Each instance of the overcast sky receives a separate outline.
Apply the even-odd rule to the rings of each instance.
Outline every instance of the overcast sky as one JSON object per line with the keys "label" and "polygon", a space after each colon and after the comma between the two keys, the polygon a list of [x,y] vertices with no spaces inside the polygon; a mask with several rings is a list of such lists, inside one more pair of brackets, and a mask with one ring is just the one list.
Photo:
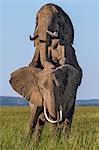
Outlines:
{"label": "overcast sky", "polygon": [[43,5],[47,3],[53,3],[58,5],[68,14],[71,19],[74,26],[75,35],[74,38],[74,43],[73,47],[75,48],[78,61],[83,70],[83,78],[81,86],[79,88],[77,96],[78,99],[86,99],[95,98],[99,99],[99,1],[97,0],[42,0],[0,0],[0,95],[7,96],[19,96],[11,87],[9,83],[10,74],[17,69],[28,65],[30,62],[33,56],[34,50],[33,44],[29,39],[29,35],[33,33],[35,25],[35,21],[36,13],[41,7]]}

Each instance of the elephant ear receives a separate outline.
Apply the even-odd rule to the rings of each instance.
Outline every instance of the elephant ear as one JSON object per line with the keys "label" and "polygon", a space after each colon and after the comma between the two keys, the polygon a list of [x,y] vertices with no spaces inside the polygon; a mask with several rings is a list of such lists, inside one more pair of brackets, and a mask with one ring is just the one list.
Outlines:
{"label": "elephant ear", "polygon": [[38,80],[35,74],[36,73],[35,70],[32,69],[32,67],[25,67],[20,69],[19,69],[14,72],[11,74],[11,78],[10,81],[9,81],[14,90],[18,93],[24,97],[32,103],[36,105],[41,106],[42,104],[42,97],[39,90],[38,85]]}

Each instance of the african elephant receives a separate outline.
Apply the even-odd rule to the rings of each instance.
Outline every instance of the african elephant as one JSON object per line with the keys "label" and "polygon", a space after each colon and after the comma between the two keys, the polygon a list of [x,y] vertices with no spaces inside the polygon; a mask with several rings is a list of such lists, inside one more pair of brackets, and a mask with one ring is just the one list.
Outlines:
{"label": "african elephant", "polygon": [[56,124],[60,122],[61,123],[65,124],[65,129],[68,122],[71,125],[73,115],[74,111],[75,101],[77,89],[81,82],[82,75],[82,71],[77,61],[74,48],[72,47],[74,36],[74,31],[72,23],[70,19],[66,13],[58,6],[53,4],[44,5],[38,12],[36,19],[36,25],[33,38],[31,35],[29,40],[34,41],[34,45],[36,48],[34,56],[31,62],[28,67],[24,67],[18,70],[11,74],[10,84],[12,85],[13,89],[28,100],[31,108],[31,112],[29,120],[28,135],[31,134],[33,129],[36,128],[36,135],[38,136],[42,125],[43,127],[46,120],[52,123]]}

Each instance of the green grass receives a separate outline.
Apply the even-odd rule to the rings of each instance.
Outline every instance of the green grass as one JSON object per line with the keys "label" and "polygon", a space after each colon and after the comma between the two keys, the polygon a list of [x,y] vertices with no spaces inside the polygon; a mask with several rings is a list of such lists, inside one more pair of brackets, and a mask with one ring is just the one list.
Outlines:
{"label": "green grass", "polygon": [[78,106],[75,108],[75,112],[72,125],[71,132],[70,134],[69,132],[69,138],[64,138],[62,135],[59,139],[58,135],[55,139],[54,136],[52,139],[49,133],[49,125],[47,124],[45,125],[39,144],[35,144],[32,137],[31,141],[26,143],[25,141],[24,143],[24,137],[27,126],[27,123],[29,115],[29,111],[30,111],[29,107],[15,107],[11,106],[13,107],[0,107],[0,149],[3,150],[99,150],[99,107],[97,106]]}

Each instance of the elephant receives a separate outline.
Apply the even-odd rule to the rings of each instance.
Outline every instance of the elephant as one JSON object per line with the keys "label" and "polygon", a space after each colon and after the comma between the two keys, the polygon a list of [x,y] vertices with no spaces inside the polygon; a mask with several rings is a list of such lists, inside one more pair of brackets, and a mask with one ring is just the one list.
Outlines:
{"label": "elephant", "polygon": [[34,42],[34,47],[36,47],[34,55],[32,60],[28,66],[19,69],[12,73],[11,76],[10,83],[14,90],[27,99],[29,103],[31,110],[27,132],[27,137],[31,135],[35,129],[35,136],[37,140],[40,136],[40,132],[46,121],[50,122],[55,129],[58,124],[63,124],[62,130],[66,132],[67,125],[71,126],[75,105],[76,95],[78,87],[81,83],[82,75],[82,70],[78,63],[73,45],[74,35],[74,31],[72,23],[68,15],[58,6],[54,4],[46,4],[37,12],[36,21],[35,31],[33,36],[30,36],[30,40]]}

